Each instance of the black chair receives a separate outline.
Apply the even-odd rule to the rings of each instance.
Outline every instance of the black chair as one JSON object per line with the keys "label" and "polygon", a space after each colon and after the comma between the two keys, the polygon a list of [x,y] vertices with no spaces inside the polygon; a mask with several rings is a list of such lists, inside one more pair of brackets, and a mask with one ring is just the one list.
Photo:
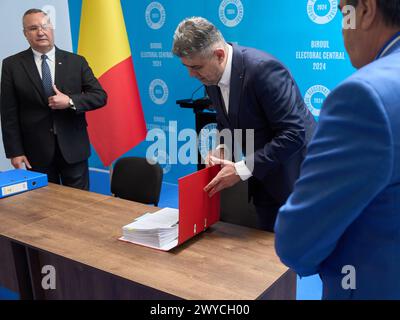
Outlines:
{"label": "black chair", "polygon": [[240,225],[252,228],[259,228],[258,226],[256,209],[252,203],[248,201],[248,181],[241,181],[232,187],[225,189],[221,192],[221,201],[220,220],[228,223]]}
{"label": "black chair", "polygon": [[133,157],[126,157],[118,160],[115,164],[112,175],[111,184],[111,191],[115,197],[142,203],[147,204],[153,204],[157,206],[159,201],[163,174],[163,170],[159,164],[150,164],[145,158]]}

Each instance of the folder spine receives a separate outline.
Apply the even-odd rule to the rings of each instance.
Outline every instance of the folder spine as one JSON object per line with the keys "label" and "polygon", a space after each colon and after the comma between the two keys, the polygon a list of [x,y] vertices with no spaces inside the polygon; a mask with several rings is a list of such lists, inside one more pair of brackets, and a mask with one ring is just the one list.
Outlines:
{"label": "folder spine", "polygon": [[43,187],[48,185],[48,179],[46,174],[30,171],[19,169],[16,169],[7,171],[0,172],[0,198],[2,198]]}
{"label": "folder spine", "polygon": [[11,195],[26,191],[28,190],[28,183],[26,182],[22,182],[24,183],[20,183],[3,187],[1,189],[1,195],[2,197],[11,196]]}

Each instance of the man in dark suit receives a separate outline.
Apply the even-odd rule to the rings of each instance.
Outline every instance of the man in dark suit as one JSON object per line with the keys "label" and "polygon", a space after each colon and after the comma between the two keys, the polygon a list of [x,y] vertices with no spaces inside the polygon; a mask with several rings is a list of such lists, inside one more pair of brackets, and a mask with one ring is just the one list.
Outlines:
{"label": "man in dark suit", "polygon": [[[174,37],[173,51],[188,69],[191,76],[195,77],[203,83],[217,111],[218,130],[227,129],[234,138],[234,129],[253,130],[251,141],[244,139],[232,143],[236,147],[240,144],[242,150],[253,144],[255,150],[246,150],[245,161],[235,152],[234,162],[227,159],[226,146],[219,146],[220,152],[213,151],[208,160],[211,165],[222,164],[223,168],[217,176],[205,189],[210,196],[243,180],[249,179],[249,194],[252,198],[257,212],[260,228],[272,232],[278,210],[288,197],[299,174],[300,166],[306,153],[306,148],[316,125],[313,116],[306,107],[298,88],[289,71],[275,58],[259,50],[228,44],[213,24],[200,16],[181,21],[175,32]],[[247,135],[242,133],[243,138]]]}
{"label": "man in dark suit", "polygon": [[4,59],[2,67],[1,88],[1,121],[4,147],[6,154],[15,168],[23,168],[24,164],[29,169],[47,174],[50,182],[60,183],[64,185],[89,190],[88,159],[90,152],[90,145],[86,127],[85,112],[99,108],[106,104],[107,96],[83,57],[59,49],[54,46],[54,33],[52,24],[46,13],[38,9],[30,9],[23,15],[23,32],[30,45],[29,49]]}

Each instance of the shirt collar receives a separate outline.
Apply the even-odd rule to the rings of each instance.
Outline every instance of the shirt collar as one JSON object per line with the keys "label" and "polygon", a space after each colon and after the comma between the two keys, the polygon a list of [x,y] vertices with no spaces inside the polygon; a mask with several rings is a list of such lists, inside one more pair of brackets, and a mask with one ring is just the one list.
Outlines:
{"label": "shirt collar", "polygon": [[228,44],[228,56],[226,66],[221,78],[218,84],[218,86],[222,86],[227,87],[230,85],[231,74],[232,66],[233,50],[231,45]]}
{"label": "shirt collar", "polygon": [[[46,53],[47,56],[50,61],[54,62],[55,60],[55,47],[53,47],[50,51]],[[41,57],[43,54],[37,51],[32,48],[31,48],[33,52],[35,59],[41,60]]]}
{"label": "shirt collar", "polygon": [[398,32],[386,43],[380,51],[376,58],[377,59],[378,59],[388,54],[393,47],[397,44],[400,43],[400,32]]}

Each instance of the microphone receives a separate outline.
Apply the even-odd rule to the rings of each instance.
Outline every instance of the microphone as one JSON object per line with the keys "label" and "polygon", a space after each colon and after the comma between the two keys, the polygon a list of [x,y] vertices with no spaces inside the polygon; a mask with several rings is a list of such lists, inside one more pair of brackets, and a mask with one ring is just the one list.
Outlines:
{"label": "microphone", "polygon": [[201,86],[194,90],[192,94],[190,99],[193,100],[193,98],[195,94],[196,93],[202,88],[204,87],[203,83]]}
{"label": "microphone", "polygon": [[194,90],[191,95],[191,98],[189,99],[176,100],[176,103],[180,105],[180,107],[185,108],[190,108],[194,109],[194,111],[201,109],[208,108],[212,103],[208,96],[207,95],[195,100],[193,98],[196,93],[201,89],[205,87],[204,86],[202,83],[202,85]]}

